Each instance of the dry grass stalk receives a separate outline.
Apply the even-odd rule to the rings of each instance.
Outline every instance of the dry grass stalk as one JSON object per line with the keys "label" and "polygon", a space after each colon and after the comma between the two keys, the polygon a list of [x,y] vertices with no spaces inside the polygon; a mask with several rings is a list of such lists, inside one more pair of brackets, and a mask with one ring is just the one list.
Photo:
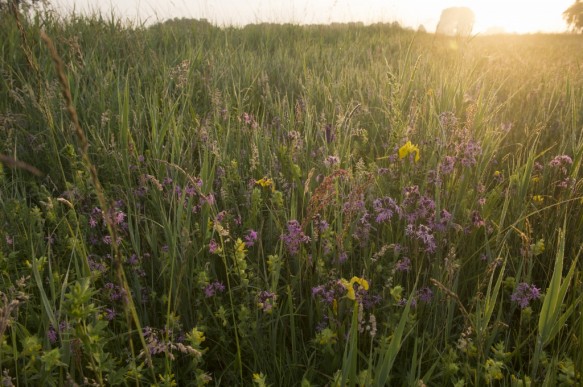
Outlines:
{"label": "dry grass stalk", "polygon": [[0,154],[0,162],[7,166],[11,168],[17,168],[25,170],[37,176],[41,176],[44,174],[35,167],[22,161],[18,160],[6,155]]}

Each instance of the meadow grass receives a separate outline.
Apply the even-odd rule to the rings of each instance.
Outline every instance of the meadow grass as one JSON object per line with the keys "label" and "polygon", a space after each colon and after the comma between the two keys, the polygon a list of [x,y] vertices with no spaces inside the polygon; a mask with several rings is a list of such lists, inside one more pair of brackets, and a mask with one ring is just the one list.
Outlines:
{"label": "meadow grass", "polygon": [[582,277],[580,253],[583,228],[581,166],[583,154],[583,40],[577,35],[480,36],[458,40],[404,29],[395,24],[308,26],[267,24],[219,28],[204,21],[176,20],[151,26],[127,26],[114,16],[75,16],[65,21],[48,12],[27,18],[2,15],[0,65],[0,363],[4,385],[298,385],[307,386],[456,385],[579,385],[583,366]]}

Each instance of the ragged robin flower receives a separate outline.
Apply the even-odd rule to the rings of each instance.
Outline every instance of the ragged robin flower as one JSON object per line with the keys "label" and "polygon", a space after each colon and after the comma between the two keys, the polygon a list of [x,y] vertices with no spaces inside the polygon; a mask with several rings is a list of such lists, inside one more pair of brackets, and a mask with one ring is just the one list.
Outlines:
{"label": "ragged robin flower", "polygon": [[400,159],[402,159],[408,156],[412,153],[414,152],[415,153],[414,162],[418,162],[420,158],[420,152],[419,148],[415,145],[412,144],[411,141],[407,141],[403,146],[399,148],[398,153]]}

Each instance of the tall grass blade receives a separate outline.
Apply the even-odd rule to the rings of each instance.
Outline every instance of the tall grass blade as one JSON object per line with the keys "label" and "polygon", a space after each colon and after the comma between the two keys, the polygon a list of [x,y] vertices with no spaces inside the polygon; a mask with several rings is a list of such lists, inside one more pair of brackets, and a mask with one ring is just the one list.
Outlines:
{"label": "tall grass blade", "polygon": [[571,316],[576,307],[576,303],[570,304],[564,312],[564,300],[575,271],[576,266],[579,255],[574,259],[568,272],[564,279],[562,273],[563,267],[565,244],[565,229],[559,229],[558,246],[552,278],[546,292],[540,314],[538,324],[538,331],[532,369],[532,374],[533,380],[537,373],[541,354],[543,349],[552,341],[562,328],[567,319]]}

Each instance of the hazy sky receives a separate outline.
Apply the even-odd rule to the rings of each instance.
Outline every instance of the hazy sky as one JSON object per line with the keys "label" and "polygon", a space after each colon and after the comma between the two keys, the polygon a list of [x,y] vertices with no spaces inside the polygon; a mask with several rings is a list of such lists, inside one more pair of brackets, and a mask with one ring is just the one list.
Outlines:
{"label": "hazy sky", "polygon": [[397,21],[404,25],[417,28],[421,23],[430,31],[434,30],[442,9],[451,6],[467,6],[473,9],[476,15],[475,32],[483,32],[492,27],[502,27],[508,32],[564,31],[566,26],[562,18],[562,12],[576,0],[108,0],[51,0],[59,9],[70,10],[74,8],[79,12],[98,9],[108,14],[112,8],[117,15],[134,20],[141,19],[149,23],[174,17],[205,18],[218,25],[234,24],[239,25],[262,22],[290,22],[300,24],[361,21],[365,23]]}

